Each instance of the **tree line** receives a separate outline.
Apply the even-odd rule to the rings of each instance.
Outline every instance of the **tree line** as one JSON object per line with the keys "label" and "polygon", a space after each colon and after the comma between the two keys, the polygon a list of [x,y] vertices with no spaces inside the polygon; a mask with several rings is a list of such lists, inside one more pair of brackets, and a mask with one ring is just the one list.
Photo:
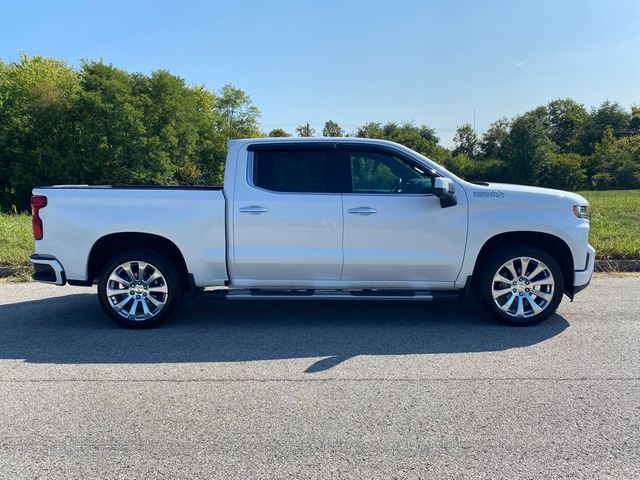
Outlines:
{"label": "tree line", "polygon": [[[260,112],[247,93],[231,85],[212,91],[200,85],[189,85],[181,78],[161,69],[150,74],[130,73],[100,61],[83,61],[75,68],[53,58],[22,55],[18,62],[0,63],[0,209],[26,209],[33,186],[51,184],[216,184],[222,181],[227,142],[232,138],[292,136],[283,128],[261,133],[258,123]],[[469,180],[512,182],[566,189],[619,189],[640,188],[640,107],[634,105],[628,110],[616,102],[607,101],[591,109],[571,99],[558,99],[516,117],[499,119],[479,136],[469,123],[457,128],[452,150],[441,145],[434,129],[413,123],[369,122],[348,133],[336,121],[328,120],[320,133],[306,123],[294,129],[297,136],[350,136],[385,139],[400,143],[440,163],[453,172]]]}

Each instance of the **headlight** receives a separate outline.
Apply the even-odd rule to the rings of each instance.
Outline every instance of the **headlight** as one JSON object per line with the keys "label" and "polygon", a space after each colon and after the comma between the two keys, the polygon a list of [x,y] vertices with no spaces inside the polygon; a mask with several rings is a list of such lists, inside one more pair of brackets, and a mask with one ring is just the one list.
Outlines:
{"label": "headlight", "polygon": [[589,216],[587,212],[587,206],[581,205],[577,205],[573,206],[573,211],[576,217],[583,219],[589,219]]}

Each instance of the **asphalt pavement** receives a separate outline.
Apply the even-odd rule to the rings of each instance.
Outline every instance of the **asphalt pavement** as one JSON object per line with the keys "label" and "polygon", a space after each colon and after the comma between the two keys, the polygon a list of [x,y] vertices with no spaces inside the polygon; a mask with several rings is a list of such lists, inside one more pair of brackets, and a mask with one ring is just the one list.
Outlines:
{"label": "asphalt pavement", "polygon": [[378,479],[482,478],[491,479],[545,478],[640,479],[640,275],[630,276],[600,276],[572,303],[565,298],[557,314],[538,326],[523,328],[502,326],[472,303],[275,301],[224,301],[204,296],[186,303],[170,322],[154,330],[132,331],[117,326],[103,315],[92,289],[26,284],[0,284],[0,479],[45,478],[195,478],[220,479],[339,478]]}

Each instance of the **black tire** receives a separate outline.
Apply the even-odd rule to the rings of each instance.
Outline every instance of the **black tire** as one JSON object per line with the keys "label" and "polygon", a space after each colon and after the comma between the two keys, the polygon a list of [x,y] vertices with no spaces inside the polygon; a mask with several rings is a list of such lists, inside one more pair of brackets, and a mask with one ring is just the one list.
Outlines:
{"label": "black tire", "polygon": [[[155,327],[169,317],[182,297],[183,291],[183,283],[180,269],[174,261],[155,251],[144,249],[132,249],[113,256],[102,269],[98,286],[98,294],[100,305],[108,316],[119,324],[128,328],[138,329]],[[117,274],[119,278],[127,282],[120,283],[109,277],[113,274]],[[120,293],[111,296],[106,292],[109,287],[110,293],[116,290]],[[160,274],[160,278],[153,279],[156,275],[156,270]],[[146,265],[141,275],[139,267]],[[121,265],[127,265],[129,273]],[[152,281],[145,283],[145,278]],[[133,282],[129,277],[133,276]]]}
{"label": "black tire", "polygon": [[[554,313],[561,302],[564,289],[564,278],[561,270],[556,260],[549,254],[535,247],[524,244],[517,244],[501,248],[491,253],[482,266],[477,291],[482,301],[490,311],[502,321],[512,325],[524,326],[537,324],[544,320]],[[511,270],[507,267],[501,268],[511,260],[516,260],[510,265],[515,271],[516,277],[512,278]],[[493,279],[498,273],[502,273],[504,278],[511,281],[509,283]],[[531,276],[535,272],[538,265],[546,267],[541,273]],[[497,296],[500,291],[506,291],[502,295],[494,299],[493,289],[495,285]],[[532,283],[548,282],[546,284],[533,286]],[[536,308],[542,310],[536,313],[532,302],[535,302]],[[517,312],[522,304],[521,317]],[[529,261],[521,261],[520,258],[529,258]],[[521,272],[524,265],[526,272]],[[551,283],[547,275],[551,276]]]}

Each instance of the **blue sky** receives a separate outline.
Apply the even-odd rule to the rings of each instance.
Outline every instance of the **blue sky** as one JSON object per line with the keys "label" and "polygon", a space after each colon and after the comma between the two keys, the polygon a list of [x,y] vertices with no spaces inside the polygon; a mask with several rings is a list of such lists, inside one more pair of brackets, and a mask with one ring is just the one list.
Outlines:
{"label": "blue sky", "polygon": [[148,1],[24,1],[3,2],[0,35],[0,57],[5,61],[17,60],[20,52],[53,56],[76,65],[80,58],[101,59],[128,70],[148,73],[156,69],[167,69],[193,83],[201,83],[214,90],[229,82],[247,91],[262,112],[261,123],[265,131],[279,126],[293,132],[295,126],[307,121],[318,127],[331,118],[350,130],[367,121],[413,121],[434,127],[445,145],[449,145],[456,126],[473,120],[474,107],[478,132],[499,117],[516,115],[558,97],[571,97],[591,107],[609,98],[627,106],[640,102],[640,0],[433,1],[303,1],[154,2]]}

